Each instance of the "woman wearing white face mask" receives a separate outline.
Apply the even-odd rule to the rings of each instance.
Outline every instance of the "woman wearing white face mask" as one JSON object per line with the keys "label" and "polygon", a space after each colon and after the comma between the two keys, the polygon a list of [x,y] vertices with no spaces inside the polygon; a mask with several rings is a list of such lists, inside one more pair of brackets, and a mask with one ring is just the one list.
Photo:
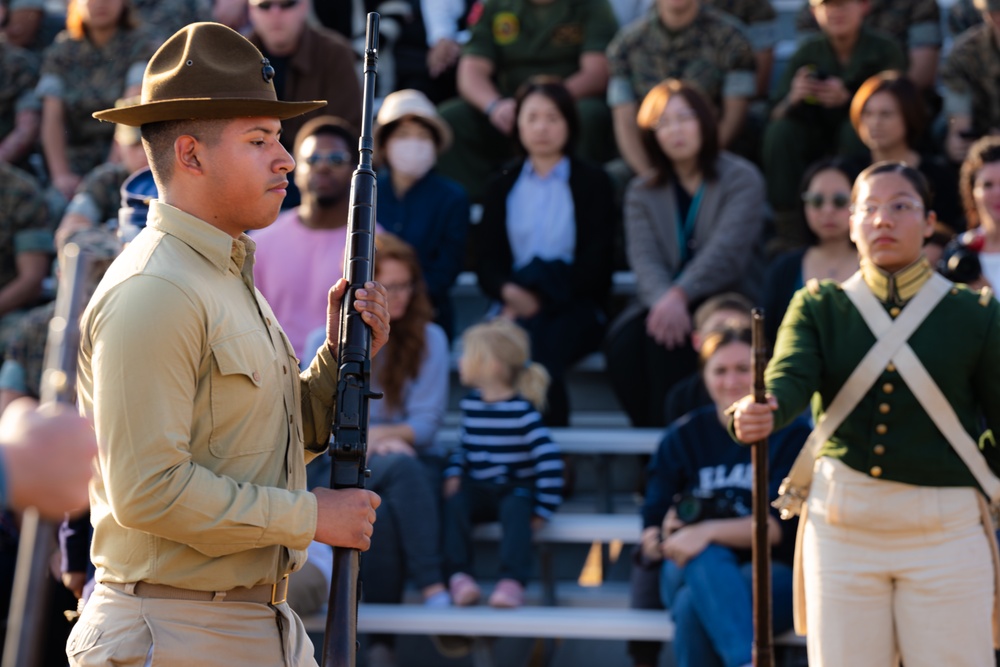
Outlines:
{"label": "woman wearing white face mask", "polygon": [[377,219],[382,228],[400,237],[416,249],[439,325],[450,335],[452,314],[448,293],[463,265],[466,235],[469,218],[469,201],[460,185],[432,171],[439,155],[452,141],[452,131],[424,94],[416,90],[408,89],[395,92],[385,98],[378,114],[374,132],[375,156],[382,162],[377,171]]}

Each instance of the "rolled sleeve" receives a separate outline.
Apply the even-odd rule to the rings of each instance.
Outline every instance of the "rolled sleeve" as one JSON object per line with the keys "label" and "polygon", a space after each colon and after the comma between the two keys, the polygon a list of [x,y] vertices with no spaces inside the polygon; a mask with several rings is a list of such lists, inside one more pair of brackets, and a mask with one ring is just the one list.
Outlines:
{"label": "rolled sleeve", "polygon": [[14,247],[16,255],[32,252],[49,253],[53,252],[54,248],[53,236],[52,232],[42,229],[29,229],[17,233],[14,238]]}
{"label": "rolled sleeve", "polygon": [[777,42],[777,20],[767,20],[749,24],[746,28],[746,33],[754,52],[773,48]]}
{"label": "rolled sleeve", "polygon": [[723,83],[722,93],[723,97],[753,97],[756,92],[756,80],[754,71],[738,70],[726,72]]}
{"label": "rolled sleeve", "polygon": [[45,73],[40,78],[35,90],[38,98],[51,97],[62,99],[65,93],[65,87],[62,78],[55,74],[51,73]]}
{"label": "rolled sleeve", "polygon": [[940,23],[926,22],[912,24],[908,30],[908,40],[909,48],[941,48],[943,41],[943,34]]}
{"label": "rolled sleeve", "polygon": [[971,93],[956,90],[946,86],[942,91],[943,106],[943,110],[946,116],[972,116],[973,98]]}
{"label": "rolled sleeve", "polygon": [[636,102],[637,98],[630,82],[626,77],[618,76],[614,76],[610,78],[607,89],[607,103],[609,107],[615,107],[624,104]]}

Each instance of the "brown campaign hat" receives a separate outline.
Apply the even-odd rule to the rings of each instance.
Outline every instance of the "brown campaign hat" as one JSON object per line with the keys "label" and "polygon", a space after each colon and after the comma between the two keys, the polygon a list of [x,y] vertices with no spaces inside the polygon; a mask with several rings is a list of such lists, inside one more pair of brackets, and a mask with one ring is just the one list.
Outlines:
{"label": "brown campaign hat", "polygon": [[95,112],[93,116],[98,119],[133,126],[162,121],[194,119],[219,119],[262,116],[283,119],[294,117],[326,105],[326,101],[278,102],[273,83],[274,70],[258,49],[239,33],[218,23],[203,22],[190,24],[177,32],[162,45],[151,58],[144,73],[139,104]]}

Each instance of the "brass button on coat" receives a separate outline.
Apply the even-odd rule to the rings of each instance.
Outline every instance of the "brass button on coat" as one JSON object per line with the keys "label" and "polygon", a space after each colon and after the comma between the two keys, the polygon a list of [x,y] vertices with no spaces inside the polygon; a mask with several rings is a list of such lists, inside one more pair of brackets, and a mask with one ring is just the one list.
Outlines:
{"label": "brass button on coat", "polygon": [[876,477],[876,478],[881,476],[882,472],[882,470],[880,466],[873,466],[870,470],[870,472],[871,476]]}
{"label": "brass button on coat", "polygon": [[889,404],[887,403],[881,403],[878,408],[879,412],[882,414],[887,414],[890,412],[891,408]]}
{"label": "brass button on coat", "polygon": [[893,384],[887,382],[882,385],[882,391],[887,394],[891,394],[894,390],[894,388]]}
{"label": "brass button on coat", "polygon": [[880,435],[882,435],[886,434],[888,430],[886,425],[884,424],[878,424],[875,428],[875,432]]}
{"label": "brass button on coat", "polygon": [[874,446],[873,450],[874,454],[879,455],[884,455],[885,451],[885,446],[881,444],[878,444]]}
{"label": "brass button on coat", "polygon": [[893,318],[897,317],[900,313],[901,312],[899,307],[892,307],[889,312],[889,313]]}
{"label": "brass button on coat", "polygon": [[896,371],[896,368],[893,363],[890,362],[886,367],[886,371],[891,373]]}

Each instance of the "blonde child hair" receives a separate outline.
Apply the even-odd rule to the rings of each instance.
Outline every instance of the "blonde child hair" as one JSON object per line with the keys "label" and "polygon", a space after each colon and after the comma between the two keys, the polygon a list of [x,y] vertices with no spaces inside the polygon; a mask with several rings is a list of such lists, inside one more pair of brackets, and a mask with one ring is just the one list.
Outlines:
{"label": "blonde child hair", "polygon": [[540,411],[544,411],[546,394],[550,380],[549,372],[541,365],[530,360],[530,341],[527,332],[507,319],[500,318],[475,325],[466,330],[462,337],[464,362],[469,365],[471,377],[482,377],[486,371],[488,360],[492,358],[498,362],[505,376],[500,378],[528,400]]}

